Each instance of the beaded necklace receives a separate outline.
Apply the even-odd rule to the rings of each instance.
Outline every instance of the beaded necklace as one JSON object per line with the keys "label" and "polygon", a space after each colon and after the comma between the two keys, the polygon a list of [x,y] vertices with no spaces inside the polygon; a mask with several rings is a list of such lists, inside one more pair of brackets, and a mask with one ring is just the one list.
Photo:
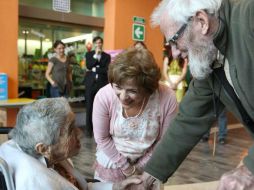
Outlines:
{"label": "beaded necklace", "polygon": [[141,106],[139,111],[138,112],[135,116],[129,116],[127,113],[126,109],[124,109],[124,112],[126,116],[126,118],[134,118],[138,117],[141,113],[143,109],[146,98],[144,98]]}

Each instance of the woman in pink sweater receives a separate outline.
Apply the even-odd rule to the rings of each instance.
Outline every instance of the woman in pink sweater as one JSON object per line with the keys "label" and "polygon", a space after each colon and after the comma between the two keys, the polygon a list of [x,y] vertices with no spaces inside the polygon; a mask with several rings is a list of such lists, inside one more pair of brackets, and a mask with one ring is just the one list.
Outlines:
{"label": "woman in pink sweater", "polygon": [[150,158],[155,146],[160,140],[165,131],[170,125],[171,120],[175,116],[177,109],[177,102],[173,91],[166,86],[159,84],[159,80],[161,76],[160,71],[151,52],[145,49],[138,50],[134,48],[130,48],[117,56],[109,68],[108,75],[110,84],[100,89],[95,98],[93,108],[93,113],[94,135],[97,146],[95,169],[95,178],[105,182],[118,182],[132,175],[142,172],[144,166]]}

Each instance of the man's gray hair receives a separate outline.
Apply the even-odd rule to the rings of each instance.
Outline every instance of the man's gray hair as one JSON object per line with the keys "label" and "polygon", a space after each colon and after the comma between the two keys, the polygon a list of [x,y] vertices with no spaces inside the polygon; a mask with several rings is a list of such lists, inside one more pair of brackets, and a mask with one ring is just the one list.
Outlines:
{"label": "man's gray hair", "polygon": [[25,152],[34,157],[39,157],[35,150],[35,145],[40,142],[46,145],[52,145],[57,142],[60,135],[60,128],[64,127],[66,123],[68,114],[71,112],[71,109],[68,102],[65,98],[48,98],[39,100],[25,106],[20,110],[18,114],[15,128],[11,131],[10,136],[21,148]]}
{"label": "man's gray hair", "polygon": [[151,16],[151,22],[152,26],[156,26],[160,25],[161,20],[170,18],[171,20],[176,22],[177,23],[187,23],[187,22],[190,17],[195,15],[197,11],[202,10],[204,10],[208,12],[206,13],[212,14],[216,14],[221,6],[222,0],[164,0],[156,7]]}

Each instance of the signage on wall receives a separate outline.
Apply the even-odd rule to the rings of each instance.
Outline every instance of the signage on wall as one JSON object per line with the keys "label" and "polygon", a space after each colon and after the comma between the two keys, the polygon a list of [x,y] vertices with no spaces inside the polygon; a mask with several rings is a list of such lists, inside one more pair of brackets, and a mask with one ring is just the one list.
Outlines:
{"label": "signage on wall", "polygon": [[134,16],[133,19],[134,24],[133,22],[132,33],[132,39],[135,41],[144,41],[145,39],[145,19],[142,17]]}
{"label": "signage on wall", "polygon": [[0,100],[7,100],[8,98],[8,78],[6,73],[0,73]]}
{"label": "signage on wall", "polygon": [[61,12],[69,13],[71,11],[70,8],[70,0],[53,0],[53,10]]}
{"label": "signage on wall", "polygon": [[134,16],[133,18],[133,22],[136,23],[141,24],[145,24],[145,19],[142,17]]}
{"label": "signage on wall", "polygon": [[143,25],[134,23],[132,29],[132,39],[135,41],[144,41],[145,39],[145,26]]}

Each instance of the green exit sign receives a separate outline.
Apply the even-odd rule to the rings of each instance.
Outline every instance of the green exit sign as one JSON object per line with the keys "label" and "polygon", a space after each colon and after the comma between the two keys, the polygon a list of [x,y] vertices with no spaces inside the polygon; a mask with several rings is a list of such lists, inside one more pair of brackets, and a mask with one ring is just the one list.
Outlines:
{"label": "green exit sign", "polygon": [[144,41],[145,39],[145,26],[143,25],[134,23],[132,29],[132,39],[135,41]]}
{"label": "green exit sign", "polygon": [[145,24],[145,19],[141,17],[134,16],[133,19],[133,21],[134,23]]}

